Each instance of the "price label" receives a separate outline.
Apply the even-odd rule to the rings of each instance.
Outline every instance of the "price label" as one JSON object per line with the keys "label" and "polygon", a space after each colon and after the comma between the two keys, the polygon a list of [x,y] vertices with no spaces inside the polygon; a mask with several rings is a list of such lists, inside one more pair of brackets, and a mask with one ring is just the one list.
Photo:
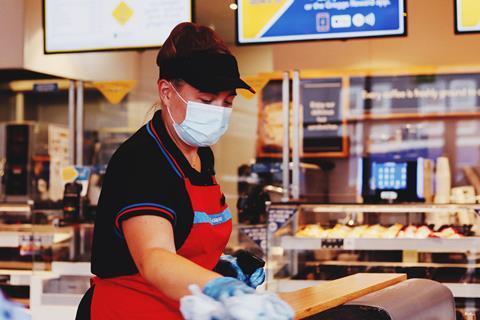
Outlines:
{"label": "price label", "polygon": [[263,250],[265,251],[267,246],[267,228],[264,226],[252,226],[248,227],[241,227],[240,230],[245,234],[257,245]]}
{"label": "price label", "polygon": [[275,232],[282,227],[296,214],[297,210],[293,208],[273,208],[269,210],[269,222],[270,220],[268,227],[270,232]]}

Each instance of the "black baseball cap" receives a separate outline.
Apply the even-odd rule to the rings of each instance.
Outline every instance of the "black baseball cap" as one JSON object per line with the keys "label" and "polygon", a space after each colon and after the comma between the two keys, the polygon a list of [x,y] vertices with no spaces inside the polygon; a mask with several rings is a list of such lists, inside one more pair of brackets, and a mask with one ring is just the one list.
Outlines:
{"label": "black baseball cap", "polygon": [[157,55],[157,64],[160,69],[160,73],[159,78],[168,80],[181,79],[201,91],[213,93],[240,88],[249,90],[250,92],[255,93],[255,90],[244,81],[240,77],[238,66],[236,59],[233,55],[229,54],[205,52],[198,52],[186,57],[176,57],[164,60],[160,62]]}

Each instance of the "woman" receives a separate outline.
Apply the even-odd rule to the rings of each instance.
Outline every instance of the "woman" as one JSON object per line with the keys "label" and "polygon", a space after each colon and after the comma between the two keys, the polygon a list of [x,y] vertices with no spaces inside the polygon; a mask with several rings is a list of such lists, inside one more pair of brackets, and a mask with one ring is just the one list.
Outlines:
{"label": "woman", "polygon": [[231,231],[231,214],[214,176],[214,159],[210,147],[226,132],[236,88],[253,89],[240,79],[236,61],[222,40],[209,28],[184,22],[174,29],[158,54],[157,63],[160,68],[158,87],[162,110],[156,112],[152,120],[121,145],[110,161],[105,178],[98,206],[92,253],[92,272],[96,275],[91,288],[83,298],[76,319],[182,319],[179,309],[179,298],[189,294],[188,285],[197,284],[205,294],[215,299],[221,296],[254,292],[253,288],[261,282],[240,274],[238,279],[225,277],[213,271],[228,241]]}

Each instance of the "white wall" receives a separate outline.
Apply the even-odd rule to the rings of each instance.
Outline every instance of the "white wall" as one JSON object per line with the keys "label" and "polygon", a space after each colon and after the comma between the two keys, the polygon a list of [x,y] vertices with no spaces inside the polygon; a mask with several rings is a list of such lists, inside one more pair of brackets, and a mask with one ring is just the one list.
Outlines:
{"label": "white wall", "polygon": [[135,128],[141,126],[153,116],[153,111],[152,107],[158,98],[156,83],[158,78],[158,68],[156,65],[156,56],[159,50],[147,50],[140,54],[139,65],[139,74],[138,85],[129,96],[128,111],[128,121],[129,127]]}
{"label": "white wall", "polygon": [[0,68],[21,68],[23,60],[22,58],[23,46],[24,18],[23,14],[24,10],[24,0],[0,0],[0,42],[1,46],[0,53]]}

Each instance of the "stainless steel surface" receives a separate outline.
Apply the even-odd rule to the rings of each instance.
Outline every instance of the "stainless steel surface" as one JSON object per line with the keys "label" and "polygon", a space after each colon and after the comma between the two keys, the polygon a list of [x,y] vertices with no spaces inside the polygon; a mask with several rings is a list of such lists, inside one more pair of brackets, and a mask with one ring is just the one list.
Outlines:
{"label": "stainless steel surface", "polygon": [[300,195],[300,150],[301,146],[300,135],[300,78],[299,71],[295,70],[293,73],[292,92],[293,120],[292,118],[293,123],[292,152],[292,160],[293,164],[292,175],[292,197],[295,199],[299,199]]}
{"label": "stainless steel surface", "polygon": [[83,165],[83,145],[84,123],[84,85],[83,81],[77,81],[76,112],[76,159],[75,164],[81,166]]}
{"label": "stainless steel surface", "polygon": [[68,100],[68,117],[69,143],[68,148],[70,165],[74,165],[75,161],[75,81],[71,80],[69,83]]}
{"label": "stainless steel surface", "polygon": [[58,278],[43,280],[43,291],[41,297],[42,304],[61,305],[78,305],[83,295],[88,289],[90,286],[90,276],[61,276]]}
{"label": "stainless steel surface", "polygon": [[455,313],[455,303],[454,298],[451,292],[446,286],[434,281],[422,279],[411,279],[398,284],[367,295],[349,302],[344,306],[357,306],[377,308],[384,311],[390,316],[392,320],[430,320],[434,319],[443,320],[452,320],[456,318]]}
{"label": "stainless steel surface", "polygon": [[282,174],[283,196],[282,201],[288,201],[290,197],[290,183],[289,179],[290,175],[289,165],[290,159],[290,151],[289,142],[290,136],[289,132],[290,124],[290,83],[289,72],[284,72],[283,76],[282,93],[283,117],[283,131],[284,135],[283,140],[283,149]]}
{"label": "stainless steel surface", "polygon": [[467,210],[471,210],[480,211],[480,204],[443,204],[445,205],[437,204],[377,204],[368,205],[362,204],[303,204],[299,206],[306,210],[311,210],[316,213],[335,213],[356,212],[391,213],[406,213],[408,212],[413,213],[446,212],[444,213],[453,212],[457,212]]}

